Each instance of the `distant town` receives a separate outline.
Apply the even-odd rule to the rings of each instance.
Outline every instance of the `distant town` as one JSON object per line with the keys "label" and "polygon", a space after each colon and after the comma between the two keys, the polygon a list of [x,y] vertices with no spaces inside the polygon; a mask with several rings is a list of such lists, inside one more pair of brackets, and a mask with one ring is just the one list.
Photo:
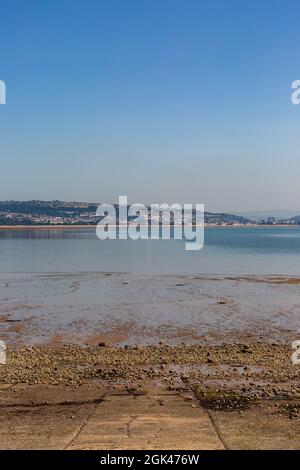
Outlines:
{"label": "distant town", "polygon": [[[96,215],[98,203],[78,202],[48,201],[33,200],[31,201],[0,201],[0,226],[40,226],[79,225],[96,225],[101,218]],[[286,218],[282,218],[271,216],[257,219],[226,213],[219,213],[205,212],[204,220],[206,224],[220,226],[264,225],[300,225],[300,215]],[[176,219],[180,220],[180,214],[176,214],[172,216],[171,222],[176,224]],[[119,206],[115,205],[117,213]]]}

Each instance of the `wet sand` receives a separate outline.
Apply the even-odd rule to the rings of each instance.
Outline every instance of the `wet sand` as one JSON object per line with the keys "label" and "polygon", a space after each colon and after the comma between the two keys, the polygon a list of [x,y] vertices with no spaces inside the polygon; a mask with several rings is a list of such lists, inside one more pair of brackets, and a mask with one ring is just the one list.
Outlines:
{"label": "wet sand", "polygon": [[201,385],[203,392],[213,389],[227,391],[249,399],[266,398],[299,398],[300,394],[299,374],[300,368],[292,363],[292,346],[282,344],[268,344],[251,341],[247,343],[235,342],[231,344],[209,345],[203,344],[172,346],[161,344],[156,346],[111,348],[102,343],[97,346],[82,347],[74,345],[67,345],[59,347],[24,347],[20,349],[8,351],[7,364],[0,367],[0,382],[8,384],[18,383],[63,385],[70,386],[93,382],[132,387],[141,387],[147,382],[164,385],[172,390],[187,384],[192,389]]}
{"label": "wet sand", "polygon": [[44,347],[26,347],[8,352],[7,364],[0,367],[0,448],[9,449],[169,449],[300,449],[299,423],[300,419],[300,389],[299,385],[300,367],[292,364],[291,357],[292,351],[290,345],[250,342],[237,344],[168,346],[163,343],[157,346],[110,348],[102,344],[96,347],[82,347],[70,345],[54,348]]}
{"label": "wet sand", "polygon": [[191,343],[201,342],[215,344],[225,341],[229,343],[236,339],[245,340],[249,337],[268,342],[291,342],[300,338],[300,326],[299,307],[300,303],[299,278],[278,276],[227,276],[163,275],[116,273],[85,273],[19,274],[0,274],[0,336],[11,348],[25,345],[58,345],[69,343],[97,345],[101,340],[113,346],[158,344],[160,340],[176,346],[183,341]]}
{"label": "wet sand", "polygon": [[[162,276],[97,273],[21,275],[2,275],[0,282],[1,299],[0,312],[1,338],[8,340],[7,363],[0,366],[0,448],[143,448],[184,449],[225,448],[289,448],[300,449],[299,423],[300,417],[300,365],[293,365],[291,342],[299,338],[299,277],[266,277],[248,276],[232,277],[210,276]],[[173,432],[179,422],[184,424],[186,433]]]}

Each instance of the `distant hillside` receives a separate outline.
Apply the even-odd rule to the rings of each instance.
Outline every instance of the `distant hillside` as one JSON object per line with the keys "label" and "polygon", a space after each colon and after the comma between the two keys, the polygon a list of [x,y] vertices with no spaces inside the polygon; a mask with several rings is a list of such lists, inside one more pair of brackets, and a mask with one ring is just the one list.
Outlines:
{"label": "distant hillside", "polygon": [[97,207],[95,203],[78,202],[44,201],[35,200],[31,201],[0,201],[0,225],[36,225],[59,224],[96,224],[95,216]]}
{"label": "distant hillside", "polygon": [[300,215],[298,215],[296,216],[291,218],[290,221],[292,223],[298,225],[300,224]]}
{"label": "distant hillside", "polygon": [[217,213],[205,212],[205,223],[223,224],[224,223],[228,225],[233,224],[246,224],[252,222],[248,218],[241,216],[232,214],[224,213]]}
{"label": "distant hillside", "polygon": [[283,219],[289,219],[299,215],[300,214],[300,210],[279,209],[275,210],[260,211],[254,211],[238,212],[238,216],[239,215],[243,216],[252,220],[260,221],[263,220],[267,220],[268,218]]}
{"label": "distant hillside", "polygon": [[[94,224],[100,219],[96,217],[97,203],[81,202],[45,201],[33,200],[31,201],[0,201],[0,225],[34,225],[57,224]],[[250,222],[248,218],[238,215],[223,213],[219,213],[205,212],[205,222],[218,225],[225,224],[229,225],[236,224],[246,224]],[[118,217],[118,206],[115,204],[117,215]]]}
{"label": "distant hillside", "polygon": [[0,201],[0,212],[15,213],[30,214],[34,215],[45,214],[56,216],[67,213],[70,214],[79,214],[86,211],[96,211],[97,204],[82,202],[65,202],[56,200],[54,201],[46,201],[32,200],[30,201]]}

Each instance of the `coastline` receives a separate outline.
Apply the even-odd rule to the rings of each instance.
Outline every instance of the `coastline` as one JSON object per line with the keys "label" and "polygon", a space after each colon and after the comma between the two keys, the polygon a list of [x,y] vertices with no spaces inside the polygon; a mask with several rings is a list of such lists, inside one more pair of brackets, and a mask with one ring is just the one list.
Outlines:
{"label": "coastline", "polygon": [[[145,276],[104,273],[45,274],[41,275],[8,275],[2,278],[0,285],[4,291],[0,317],[1,338],[7,342],[6,365],[0,365],[0,449],[167,449],[300,449],[300,366],[292,363],[292,340],[300,338],[296,328],[297,310],[293,316],[292,303],[282,314],[282,307],[266,309],[266,298],[291,294],[298,291],[300,277],[277,277],[239,276],[223,279],[218,276]],[[79,303],[86,285],[90,296],[93,281],[97,287],[97,297],[90,300],[95,309],[94,315],[84,299],[82,308]],[[254,314],[252,295],[260,297],[263,305],[262,318]],[[249,318],[244,304],[238,305],[237,300],[250,292]],[[182,316],[194,311],[189,328],[182,325]],[[35,287],[26,302],[23,286],[31,292],[31,281]],[[291,330],[285,331],[277,323],[280,319]],[[158,323],[148,323],[150,311]],[[52,286],[45,298],[44,284]],[[149,297],[138,297],[149,288]],[[159,321],[163,311],[166,315],[162,325]],[[207,302],[209,308],[204,316],[203,309]],[[107,313],[99,323],[100,312]],[[233,299],[225,293],[236,292]],[[130,312],[127,323],[124,312]],[[16,285],[21,287],[19,299]],[[130,302],[133,291],[135,302]],[[64,326],[62,312],[66,313]],[[60,302],[66,298],[67,304]]]}
{"label": "coastline", "polygon": [[[97,224],[91,225],[92,224],[80,225],[73,225],[69,224],[63,225],[64,224],[60,225],[7,225],[0,225],[0,231],[7,230],[12,230],[10,231],[19,230],[58,230],[75,229],[79,229],[96,228]],[[237,224],[233,225],[227,224],[222,225],[212,224],[205,224],[203,228],[219,228],[217,229],[229,228],[233,229],[234,228],[273,228],[280,227],[285,228],[300,227],[300,225],[290,224],[251,224],[247,225],[243,224]],[[179,227],[182,225],[175,225],[175,227]],[[118,225],[115,226],[118,227]]]}
{"label": "coastline", "polygon": [[292,342],[300,338],[298,315],[300,276],[280,275],[144,274],[101,272],[72,272],[18,273],[1,273],[0,282],[0,319],[1,339],[7,343],[7,363],[0,366],[0,448],[107,449],[255,449],[300,449],[300,367],[292,363]]}

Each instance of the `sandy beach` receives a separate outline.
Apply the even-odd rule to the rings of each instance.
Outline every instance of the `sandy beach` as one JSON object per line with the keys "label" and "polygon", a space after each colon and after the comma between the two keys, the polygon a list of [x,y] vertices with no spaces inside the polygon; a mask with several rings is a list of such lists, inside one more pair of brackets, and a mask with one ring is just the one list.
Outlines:
{"label": "sandy beach", "polygon": [[138,345],[156,345],[161,341],[173,345],[180,345],[182,341],[189,343],[218,344],[238,339],[242,341],[250,338],[258,341],[291,343],[300,337],[300,325],[298,311],[300,278],[296,276],[228,276],[196,275],[163,275],[116,273],[9,273],[0,275],[0,318],[1,338],[12,348],[28,345],[49,345],[59,346],[66,343],[85,345],[96,345],[103,341],[111,346]]}
{"label": "sandy beach", "polygon": [[163,344],[157,346],[112,348],[103,343],[93,347],[82,347],[71,345],[54,348],[44,347],[25,347],[8,353],[7,364],[0,367],[0,448],[131,449],[299,449],[300,443],[299,427],[300,409],[299,366],[294,366],[291,361],[292,351],[290,345],[250,342],[246,344],[237,342],[215,346],[199,344],[193,345],[170,346]]}
{"label": "sandy beach", "polygon": [[[0,225],[0,231],[4,231],[9,230],[9,231],[36,230],[54,230],[95,229],[97,224],[60,224],[44,225]],[[217,224],[205,223],[204,226],[205,228],[222,229],[226,228],[230,229],[235,228],[244,228],[246,229],[250,227],[259,228],[272,228],[276,227],[287,228],[293,228],[298,227],[294,224],[261,224],[257,223],[245,224],[233,224],[235,225],[225,224],[221,225]],[[109,224],[112,227],[120,227],[117,225]],[[176,227],[181,227],[181,224],[176,225],[172,225]],[[159,224],[161,226],[170,227],[167,225]]]}
{"label": "sandy beach", "polygon": [[[300,390],[299,385],[300,366],[292,363],[292,343],[300,338],[299,308],[300,304],[298,262],[290,246],[294,241],[297,249],[298,230],[242,229],[208,231],[208,248],[203,257],[177,261],[188,273],[152,272],[149,258],[158,260],[153,266],[167,271],[169,262],[180,258],[182,252],[170,244],[167,257],[164,245],[147,246],[141,245],[105,245],[105,251],[95,239],[93,229],[61,230],[57,233],[48,227],[41,227],[37,230],[18,228],[4,236],[0,280],[0,339],[6,343],[7,363],[0,366],[0,448],[5,449],[250,449],[299,449]],[[113,271],[103,270],[105,260],[117,269]],[[132,266],[132,271],[121,271],[121,266]],[[274,246],[271,257],[266,248]]]}
{"label": "sandy beach", "polygon": [[[300,414],[300,366],[292,363],[292,341],[298,339],[299,323],[297,314],[299,278],[280,276],[263,277],[253,276],[143,276],[115,273],[85,274],[11,275],[0,280],[3,291],[0,324],[3,338],[7,340],[7,364],[0,366],[0,407],[1,419],[0,448],[72,448],[161,449],[300,448],[299,424]],[[171,432],[178,420],[187,426],[183,437],[181,431]],[[26,303],[25,289],[30,289],[30,303]],[[45,420],[54,425],[49,437],[49,426],[43,426]],[[129,423],[136,423],[137,428],[128,433]],[[25,431],[30,438],[21,438]],[[56,430],[59,416],[60,431]],[[97,303],[93,294],[97,290]],[[285,305],[289,298],[289,310]],[[48,315],[43,315],[47,306]],[[141,442],[140,435],[146,436]]]}

